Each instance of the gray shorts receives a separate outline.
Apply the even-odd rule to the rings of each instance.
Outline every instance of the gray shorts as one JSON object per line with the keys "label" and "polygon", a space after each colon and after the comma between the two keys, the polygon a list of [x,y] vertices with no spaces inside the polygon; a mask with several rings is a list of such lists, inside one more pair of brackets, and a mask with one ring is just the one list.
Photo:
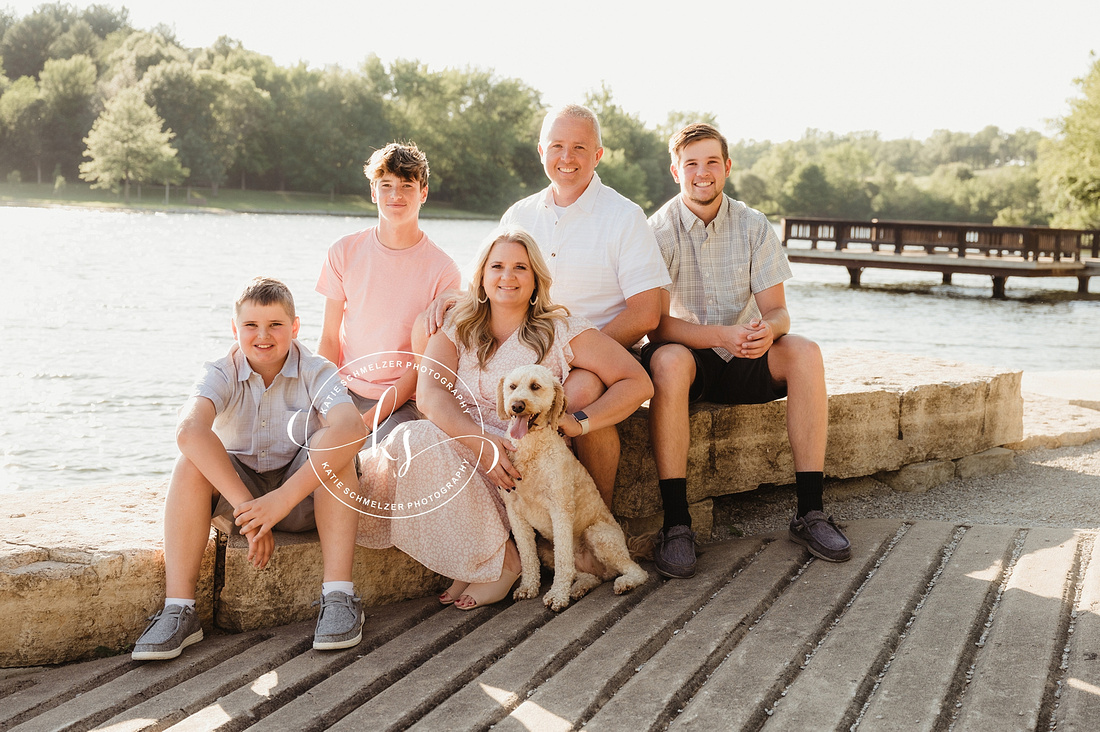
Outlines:
{"label": "gray shorts", "polygon": [[[378,428],[375,432],[368,436],[360,454],[364,451],[368,450],[375,444],[380,444],[399,424],[425,418],[416,405],[415,401],[409,400],[388,417]],[[364,414],[378,403],[378,400],[367,398],[357,394],[349,389],[348,393],[351,397],[360,414]]]}
{"label": "gray shorts", "polygon": [[[281,487],[292,474],[309,461],[309,449],[302,448],[291,462],[281,468],[261,473],[256,471],[245,465],[234,455],[228,455],[239,477],[254,498],[258,498]],[[309,495],[297,505],[274,528],[280,531],[297,532],[309,531],[315,528],[313,496]],[[240,535],[239,528],[234,523],[232,506],[227,499],[219,494],[212,508],[212,523],[220,531],[227,534]]]}

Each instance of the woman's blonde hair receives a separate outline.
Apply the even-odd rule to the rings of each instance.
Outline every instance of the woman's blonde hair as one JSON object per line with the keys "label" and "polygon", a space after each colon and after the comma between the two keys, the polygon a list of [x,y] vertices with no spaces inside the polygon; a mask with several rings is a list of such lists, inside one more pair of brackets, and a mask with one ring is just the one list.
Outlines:
{"label": "woman's blonde hair", "polygon": [[568,309],[550,301],[549,292],[552,281],[547,264],[534,238],[525,230],[519,227],[499,228],[488,238],[479,253],[469,289],[457,305],[454,312],[457,342],[465,348],[476,351],[480,368],[484,368],[499,346],[491,331],[491,306],[483,286],[484,270],[493,247],[500,242],[517,243],[525,248],[531,265],[535,287],[532,300],[518,334],[519,340],[537,353],[537,363],[543,360],[553,345],[554,335],[554,321],[570,315]]}

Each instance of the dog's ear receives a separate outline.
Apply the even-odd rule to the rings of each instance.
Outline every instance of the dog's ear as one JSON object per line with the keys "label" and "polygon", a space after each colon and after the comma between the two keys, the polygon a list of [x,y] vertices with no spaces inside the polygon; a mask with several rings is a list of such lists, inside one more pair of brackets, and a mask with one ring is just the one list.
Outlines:
{"label": "dog's ear", "polygon": [[552,381],[554,389],[554,400],[550,412],[550,427],[555,430],[566,408],[566,399],[564,389],[561,383],[554,379]]}
{"label": "dog's ear", "polygon": [[501,420],[506,422],[510,419],[510,415],[505,411],[504,387],[505,379],[503,376],[498,383],[497,394],[497,408],[498,416]]}

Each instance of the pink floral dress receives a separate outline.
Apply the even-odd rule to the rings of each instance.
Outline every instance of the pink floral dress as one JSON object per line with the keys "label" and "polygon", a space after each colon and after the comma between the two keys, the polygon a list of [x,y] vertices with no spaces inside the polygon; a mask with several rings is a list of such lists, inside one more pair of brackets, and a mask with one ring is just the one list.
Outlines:
{"label": "pink floral dress", "polygon": [[[398,547],[431,570],[450,578],[468,582],[490,582],[499,578],[510,528],[498,490],[478,467],[478,454],[454,440],[429,420],[419,420],[399,425],[363,464],[359,496],[342,498],[361,511],[356,543],[371,548]],[[504,437],[508,426],[498,417],[496,403],[498,382],[515,367],[535,363],[536,353],[520,341],[515,332],[499,348],[482,371],[475,353],[458,345],[453,322],[446,322],[442,331],[457,346],[459,355],[457,380],[445,369],[424,358],[420,378],[440,378],[483,431]],[[555,322],[555,340],[542,364],[563,382],[574,356],[569,341],[594,325],[582,317],[570,317]]]}

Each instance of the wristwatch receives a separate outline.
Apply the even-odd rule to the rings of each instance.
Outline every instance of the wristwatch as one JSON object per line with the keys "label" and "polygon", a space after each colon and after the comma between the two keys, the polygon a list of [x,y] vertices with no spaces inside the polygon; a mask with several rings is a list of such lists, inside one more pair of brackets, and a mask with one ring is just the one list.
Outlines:
{"label": "wristwatch", "polygon": [[581,435],[585,435],[588,434],[590,428],[588,416],[582,411],[578,410],[571,415],[577,420],[581,427]]}

